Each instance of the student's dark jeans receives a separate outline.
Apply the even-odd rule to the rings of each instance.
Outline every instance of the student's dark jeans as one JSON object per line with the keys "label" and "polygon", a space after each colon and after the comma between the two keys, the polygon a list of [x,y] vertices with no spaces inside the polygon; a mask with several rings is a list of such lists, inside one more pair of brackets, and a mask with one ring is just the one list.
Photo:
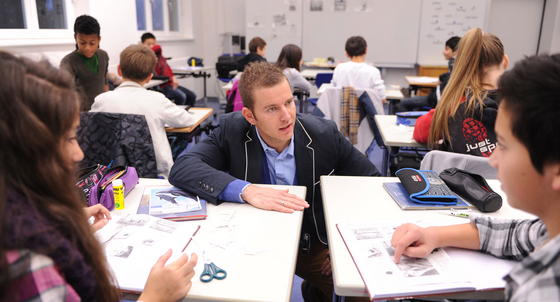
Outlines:
{"label": "student's dark jeans", "polygon": [[184,87],[180,86],[174,91],[172,85],[162,87],[162,91],[166,97],[172,101],[177,105],[187,105],[194,106],[196,101],[196,94]]}
{"label": "student's dark jeans", "polygon": [[428,100],[428,96],[419,96],[415,97],[402,99],[399,103],[398,106],[395,106],[394,110],[395,114],[397,112],[402,112],[411,111],[415,109],[420,109],[423,107],[429,107]]}

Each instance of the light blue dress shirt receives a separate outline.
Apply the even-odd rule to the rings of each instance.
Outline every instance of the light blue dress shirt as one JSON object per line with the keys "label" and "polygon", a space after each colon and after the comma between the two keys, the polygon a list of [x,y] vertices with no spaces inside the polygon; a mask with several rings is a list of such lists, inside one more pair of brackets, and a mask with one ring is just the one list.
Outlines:
{"label": "light blue dress shirt", "polygon": [[[296,165],[294,153],[294,137],[293,134],[289,146],[279,153],[273,148],[269,147],[262,139],[257,129],[257,135],[265,153],[269,174],[270,172],[269,178],[273,184],[284,185],[293,185],[296,171]],[[241,197],[243,190],[252,183],[237,179],[228,184],[224,189],[219,196],[219,199],[229,201],[241,203],[245,201]]]}

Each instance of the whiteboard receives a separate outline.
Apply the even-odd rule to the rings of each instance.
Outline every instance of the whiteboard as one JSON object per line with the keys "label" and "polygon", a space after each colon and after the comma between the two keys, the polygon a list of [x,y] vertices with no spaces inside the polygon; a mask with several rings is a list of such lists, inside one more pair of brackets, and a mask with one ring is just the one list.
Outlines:
{"label": "whiteboard", "polygon": [[[422,0],[416,0],[326,0],[322,1],[308,0],[303,0],[303,52],[304,60],[312,60],[317,57],[321,58],[334,57],[335,61],[347,60],[345,52],[345,43],[349,37],[358,35],[364,37],[368,45],[368,53],[365,59],[378,65],[403,64],[412,65],[416,63]],[[318,5],[322,5],[322,9],[318,11],[316,10]]]}
{"label": "whiteboard", "polygon": [[249,53],[248,45],[252,38],[257,37],[263,38],[267,44],[265,58],[270,62],[276,62],[282,47],[288,44],[294,44],[302,47],[302,0],[247,0],[245,4],[246,40],[246,52]]}
{"label": "whiteboard", "polygon": [[489,9],[490,1],[486,0],[439,0],[433,1],[424,0],[422,7],[422,14],[418,55],[418,65],[436,65],[445,66],[447,63],[441,52],[445,49],[445,43],[450,37],[455,36],[461,37],[469,30],[475,27],[485,29],[485,17]]}

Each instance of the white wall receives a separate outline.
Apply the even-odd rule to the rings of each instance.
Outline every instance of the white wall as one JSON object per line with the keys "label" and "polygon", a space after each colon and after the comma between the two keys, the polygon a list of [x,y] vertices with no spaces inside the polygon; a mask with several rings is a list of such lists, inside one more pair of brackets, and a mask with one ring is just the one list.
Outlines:
{"label": "white wall", "polygon": [[539,46],[539,53],[547,53],[551,54],[560,52],[560,1],[556,0],[547,0],[546,8],[543,23],[543,27],[541,39],[541,42]]}

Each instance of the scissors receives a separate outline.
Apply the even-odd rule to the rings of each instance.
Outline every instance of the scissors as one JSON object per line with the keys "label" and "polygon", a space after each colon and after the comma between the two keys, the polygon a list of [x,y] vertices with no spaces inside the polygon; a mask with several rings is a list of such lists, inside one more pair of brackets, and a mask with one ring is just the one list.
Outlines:
{"label": "scissors", "polygon": [[204,250],[203,249],[203,254],[205,262],[204,265],[204,269],[200,276],[200,280],[203,282],[210,282],[213,278],[220,280],[224,279],[227,275],[226,271],[216,266],[209,258],[206,254]]}

